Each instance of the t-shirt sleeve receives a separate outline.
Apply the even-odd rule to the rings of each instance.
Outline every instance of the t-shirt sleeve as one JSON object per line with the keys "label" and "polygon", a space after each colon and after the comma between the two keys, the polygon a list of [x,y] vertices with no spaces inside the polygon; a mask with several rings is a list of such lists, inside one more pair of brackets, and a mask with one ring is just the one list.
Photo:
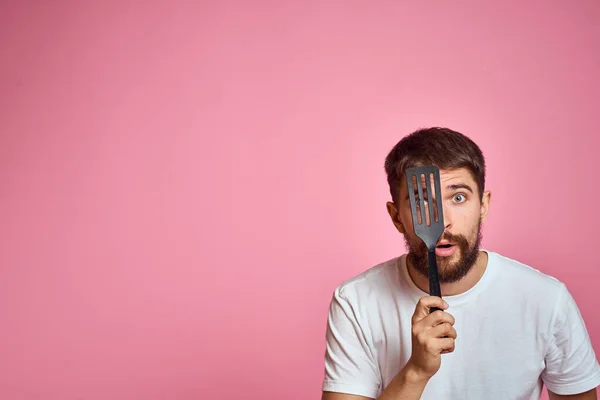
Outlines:
{"label": "t-shirt sleeve", "polygon": [[557,306],[551,327],[551,341],[545,359],[546,367],[542,374],[542,379],[549,390],[560,395],[565,395],[581,393],[593,389],[600,385],[600,367],[596,358],[585,324],[575,301],[563,283],[557,301]]}
{"label": "t-shirt sleeve", "polygon": [[340,293],[340,289],[336,288],[330,304],[326,334],[325,373],[322,390],[357,395],[375,399],[378,395],[381,381],[378,365],[374,356],[368,340],[360,324],[359,316],[355,307]]}

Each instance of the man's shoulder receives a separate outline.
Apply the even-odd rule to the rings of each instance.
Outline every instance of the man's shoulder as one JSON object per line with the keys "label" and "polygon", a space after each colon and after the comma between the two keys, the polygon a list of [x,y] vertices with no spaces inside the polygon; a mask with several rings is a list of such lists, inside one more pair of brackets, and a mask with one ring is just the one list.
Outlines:
{"label": "man's shoulder", "polygon": [[533,261],[529,263],[494,252],[488,252],[494,263],[498,271],[497,276],[515,288],[522,288],[535,291],[544,290],[556,292],[562,290],[565,284],[557,278],[546,272],[541,271],[540,266]]}
{"label": "man's shoulder", "polygon": [[349,299],[362,296],[371,293],[378,293],[381,289],[386,287],[397,275],[397,267],[400,256],[380,262],[353,276],[344,280],[336,286],[335,293],[337,295]]}

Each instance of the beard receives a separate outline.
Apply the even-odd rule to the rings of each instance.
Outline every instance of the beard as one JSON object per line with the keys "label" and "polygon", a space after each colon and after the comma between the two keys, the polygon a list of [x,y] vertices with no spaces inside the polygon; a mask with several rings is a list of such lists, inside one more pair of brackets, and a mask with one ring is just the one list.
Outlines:
{"label": "beard", "polygon": [[[450,260],[456,257],[457,251],[454,255],[447,257],[442,257],[436,256],[438,268],[438,277],[440,283],[453,283],[458,281],[464,277],[473,268],[478,257],[482,238],[481,229],[481,219],[480,219],[475,234],[470,238],[460,235],[454,235],[444,232],[441,239],[447,240],[457,245],[459,259],[453,262]],[[424,243],[417,237],[416,239],[417,243],[410,243],[406,235],[403,235],[408,252],[407,259],[419,275],[428,278],[428,263],[427,258],[428,250]]]}

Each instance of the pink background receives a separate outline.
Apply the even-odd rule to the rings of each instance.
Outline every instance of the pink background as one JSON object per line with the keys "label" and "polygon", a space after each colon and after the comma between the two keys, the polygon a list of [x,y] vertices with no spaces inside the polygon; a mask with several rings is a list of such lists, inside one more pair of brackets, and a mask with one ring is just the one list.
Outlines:
{"label": "pink background", "polygon": [[384,208],[389,195],[382,164],[387,151],[405,134],[421,126],[443,125],[462,131],[477,141],[487,156],[493,200],[484,240],[485,247],[529,264],[564,281],[578,302],[596,350],[600,354],[600,322],[598,318],[598,223],[598,130],[600,79],[600,4],[596,1],[477,2],[315,1],[291,2],[79,2],[0,2],[0,398],[7,400],[312,399],[320,397],[327,307],[334,287],[344,279],[405,250]]}

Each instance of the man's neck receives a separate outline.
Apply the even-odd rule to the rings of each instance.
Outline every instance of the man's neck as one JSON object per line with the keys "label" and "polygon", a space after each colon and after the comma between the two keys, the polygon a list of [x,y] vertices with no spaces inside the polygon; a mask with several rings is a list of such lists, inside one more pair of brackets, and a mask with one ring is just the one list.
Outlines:
{"label": "man's neck", "polygon": [[[487,267],[488,261],[488,254],[484,251],[479,251],[477,259],[472,269],[461,279],[457,282],[451,283],[441,283],[441,288],[442,296],[451,296],[460,294],[466,292],[477,284],[483,275]],[[407,259],[407,264],[409,276],[418,288],[425,292],[429,293],[429,283],[428,279],[417,272]]]}

